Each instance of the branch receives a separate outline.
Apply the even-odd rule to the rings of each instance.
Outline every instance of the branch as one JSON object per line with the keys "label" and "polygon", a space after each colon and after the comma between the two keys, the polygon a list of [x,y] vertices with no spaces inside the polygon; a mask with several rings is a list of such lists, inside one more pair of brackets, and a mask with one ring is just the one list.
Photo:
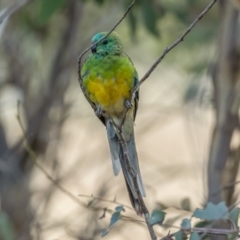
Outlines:
{"label": "branch", "polygon": [[93,198],[91,199],[96,200],[104,202],[112,203],[123,206],[124,207],[130,210],[134,211],[134,210],[133,208],[129,206],[116,201],[115,199],[113,200],[104,199],[99,197],[96,197],[92,195],[91,196],[83,194],[79,194],[78,196],[88,198]]}
{"label": "branch", "polygon": [[146,73],[134,88],[133,87],[132,94],[132,99],[139,88],[146,80],[148,78],[158,65],[169,52],[174,48],[181,42],[184,40],[184,39],[190,32],[195,26],[212,7],[217,1],[218,0],[212,0],[212,1],[205,9],[194,21],[179,38],[171,45],[165,48],[165,49],[158,59],[156,61],[152,66]]}
{"label": "branch", "polygon": [[[45,176],[48,179],[63,193],[66,195],[81,207],[88,208],[87,205],[80,201],[79,199],[60,184],[59,185],[58,181],[53,178],[44,168],[39,162],[37,159],[37,156],[33,149],[31,147],[27,138],[26,133],[23,126],[20,116],[20,101],[18,101],[17,104],[17,115],[16,115],[18,123],[19,123],[20,127],[21,130],[23,134],[23,138],[25,146],[25,148],[30,157],[30,159],[33,163]],[[112,214],[114,211],[106,208],[105,211]],[[102,210],[102,208],[99,208],[95,207],[94,210]]]}
{"label": "branch", "polygon": [[[86,209],[90,209],[88,205],[80,201],[79,198],[74,195],[65,188],[55,179],[50,175],[37,159],[37,155],[31,147],[27,138],[27,135],[24,129],[23,124],[20,117],[20,106],[21,104],[19,100],[17,103],[17,113],[16,117],[18,122],[20,126],[20,128],[23,134],[23,139],[25,146],[25,148],[27,152],[30,157],[30,159],[37,168],[44,174],[46,178],[52,182],[62,193],[66,195],[76,203],[80,206],[85,208]],[[139,224],[144,222],[141,220],[135,219],[128,216],[124,215],[121,214],[121,219],[125,221],[130,221]],[[132,208],[126,205],[117,202],[94,197],[94,198],[98,200],[107,202],[111,202],[122,205],[123,206],[131,210],[133,210]],[[95,211],[102,211],[103,209],[102,207],[95,207],[91,206],[91,209]],[[109,214],[113,214],[114,210],[108,208],[104,208],[104,213],[105,212],[108,212]],[[89,197],[86,195],[78,195],[84,197]]]}

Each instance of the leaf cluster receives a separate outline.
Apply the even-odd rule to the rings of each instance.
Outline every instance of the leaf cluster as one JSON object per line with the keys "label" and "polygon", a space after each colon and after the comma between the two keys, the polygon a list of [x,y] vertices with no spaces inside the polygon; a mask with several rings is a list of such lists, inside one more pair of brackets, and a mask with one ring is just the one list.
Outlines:
{"label": "leaf cluster", "polygon": [[[227,236],[229,240],[237,239],[239,230],[238,221],[240,212],[240,208],[234,208],[230,210],[223,201],[216,205],[210,202],[209,202],[204,209],[195,209],[192,213],[191,218],[184,218],[182,221],[178,231],[171,234],[169,233],[164,239],[167,237],[167,239],[183,240],[187,239],[194,240],[206,239],[210,235],[215,235],[219,234]],[[168,226],[167,221],[164,221],[168,214],[162,209],[167,208],[163,205],[159,205],[160,208],[153,210],[148,220],[151,226],[158,225],[163,227]],[[103,230],[101,234],[103,236],[107,235],[112,228],[121,220],[122,216],[122,212],[126,210],[121,206],[117,206],[111,217],[110,223],[108,228]],[[225,233],[223,228],[219,233],[219,229],[214,230],[214,227],[219,220],[230,224],[230,230],[226,230]],[[181,203],[182,210],[190,211],[190,203],[189,199],[184,199]],[[194,225],[192,220],[195,218],[200,220]]]}

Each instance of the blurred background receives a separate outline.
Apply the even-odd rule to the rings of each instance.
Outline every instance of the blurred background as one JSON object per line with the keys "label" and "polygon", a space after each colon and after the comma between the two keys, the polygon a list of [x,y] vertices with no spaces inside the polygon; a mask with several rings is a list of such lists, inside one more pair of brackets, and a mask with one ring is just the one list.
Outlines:
{"label": "blurred background", "polygon": [[[111,215],[107,212],[122,204],[130,206],[128,195],[122,175],[114,178],[110,157],[105,128],[96,117],[80,90],[77,73],[77,58],[83,50],[89,46],[93,35],[101,31],[109,31],[120,18],[131,1],[83,0],[0,0],[0,186],[0,239],[7,240],[56,240],[85,240],[100,239],[102,230],[108,226]],[[207,201],[217,203],[223,200],[227,205],[238,204],[239,188],[237,184],[240,152],[239,119],[239,50],[238,1],[219,0],[210,11],[197,25],[181,44],[170,52],[140,89],[140,103],[135,125],[136,139],[141,171],[147,194],[146,203],[150,211],[155,208],[160,208],[167,212],[166,224],[170,227],[155,227],[158,237],[163,237],[170,230],[177,230],[170,226],[179,226],[179,221],[186,216],[190,216],[195,208],[202,208]],[[141,0],[136,3],[124,21],[116,28],[125,45],[125,51],[132,59],[141,78],[165,49],[177,39],[211,1],[208,0]],[[149,234],[142,218],[137,216],[131,208],[125,207],[127,217],[120,221],[104,239],[149,239]],[[105,207],[109,210],[103,215]]]}

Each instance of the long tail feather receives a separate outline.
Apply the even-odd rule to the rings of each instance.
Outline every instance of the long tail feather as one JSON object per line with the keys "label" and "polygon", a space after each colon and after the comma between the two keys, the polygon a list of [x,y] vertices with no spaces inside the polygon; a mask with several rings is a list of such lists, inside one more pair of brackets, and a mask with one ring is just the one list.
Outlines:
{"label": "long tail feather", "polygon": [[112,162],[113,170],[115,176],[117,176],[119,174],[121,167],[120,160],[119,155],[120,157],[120,147],[118,138],[115,132],[115,130],[113,124],[108,120],[106,120],[106,126],[108,139],[110,150]]}
{"label": "long tail feather", "polygon": [[[129,171],[124,158],[122,149],[119,143],[119,140],[114,128],[114,127],[110,121],[106,121],[106,125],[108,138],[110,149],[113,166],[113,170],[115,175],[118,175],[119,172],[121,167],[122,167],[123,174],[126,182],[127,188],[132,205],[138,214],[142,214],[140,207],[140,206],[137,193],[135,188],[134,185],[133,179]],[[136,148],[134,136],[134,132],[132,131],[130,138],[127,142],[126,140],[129,157],[131,167],[137,174],[137,181],[140,192],[143,197],[145,197],[146,196],[145,191],[142,180],[138,162],[138,158]]]}

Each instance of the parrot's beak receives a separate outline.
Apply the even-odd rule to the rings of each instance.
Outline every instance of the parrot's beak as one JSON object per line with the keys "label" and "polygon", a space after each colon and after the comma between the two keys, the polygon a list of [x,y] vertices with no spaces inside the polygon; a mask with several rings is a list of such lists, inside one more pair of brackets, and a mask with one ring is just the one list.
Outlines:
{"label": "parrot's beak", "polygon": [[92,47],[91,46],[91,50],[93,54],[96,53],[97,47],[97,45],[96,45]]}

